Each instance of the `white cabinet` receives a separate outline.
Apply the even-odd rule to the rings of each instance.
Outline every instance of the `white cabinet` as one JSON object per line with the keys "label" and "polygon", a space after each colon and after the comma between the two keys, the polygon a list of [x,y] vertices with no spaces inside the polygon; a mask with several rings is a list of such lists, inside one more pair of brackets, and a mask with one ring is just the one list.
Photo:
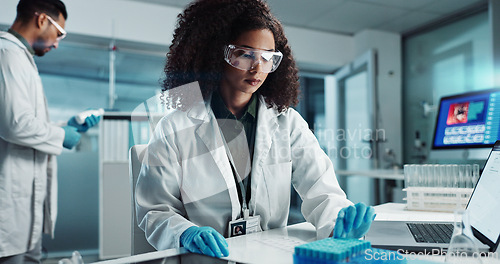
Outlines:
{"label": "white cabinet", "polygon": [[131,202],[131,191],[129,177],[128,150],[130,146],[130,114],[113,112],[104,114],[102,121],[99,144],[100,148],[99,169],[100,173],[99,180],[99,259],[105,259],[129,256],[131,253],[131,213],[132,207]]}
{"label": "white cabinet", "polygon": [[[99,144],[99,258],[104,259],[131,256],[131,220],[133,207],[131,203],[131,186],[129,174],[129,159],[128,154],[131,146],[139,144],[147,144],[153,128],[164,114],[160,113],[141,112],[138,106],[139,111],[129,112],[106,112],[100,125]],[[159,105],[156,98],[148,103],[148,109],[153,110],[152,106]]]}

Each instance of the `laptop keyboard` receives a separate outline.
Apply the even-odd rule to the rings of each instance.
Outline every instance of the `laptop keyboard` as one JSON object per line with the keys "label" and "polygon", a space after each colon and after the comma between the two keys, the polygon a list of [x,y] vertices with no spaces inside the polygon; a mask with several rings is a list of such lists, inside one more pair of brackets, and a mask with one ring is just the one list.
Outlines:
{"label": "laptop keyboard", "polygon": [[407,223],[407,225],[417,243],[449,243],[453,232],[453,224],[429,223]]}

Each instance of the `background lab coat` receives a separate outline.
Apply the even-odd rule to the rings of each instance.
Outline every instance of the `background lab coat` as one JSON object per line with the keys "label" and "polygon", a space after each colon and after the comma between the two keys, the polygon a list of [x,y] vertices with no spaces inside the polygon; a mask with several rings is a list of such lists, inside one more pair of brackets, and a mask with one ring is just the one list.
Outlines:
{"label": "background lab coat", "polygon": [[57,210],[57,183],[55,158],[50,155],[61,154],[64,137],[64,130],[49,123],[46,101],[38,71],[32,56],[21,42],[12,34],[5,32],[0,32],[0,257],[19,254],[30,250],[41,237],[43,228],[46,233],[53,233]]}
{"label": "background lab coat", "polygon": [[[222,140],[216,119],[208,103],[200,103],[186,111],[176,111],[162,119],[158,124],[145,156],[145,160],[140,173],[136,189],[136,206],[139,225],[145,232],[148,240],[156,249],[161,250],[179,246],[179,237],[190,225],[211,226],[226,237],[228,222],[237,219],[241,210],[235,182]],[[302,117],[292,108],[280,114],[273,108],[268,110],[262,97],[260,97],[253,162],[251,176],[251,187],[250,214],[260,215],[262,230],[286,226],[290,204],[291,182],[303,200],[302,212],[306,220],[316,226],[318,239],[325,238],[332,232],[336,217],[340,209],[352,204],[341,189],[335,176],[332,163],[320,147],[315,137]]]}

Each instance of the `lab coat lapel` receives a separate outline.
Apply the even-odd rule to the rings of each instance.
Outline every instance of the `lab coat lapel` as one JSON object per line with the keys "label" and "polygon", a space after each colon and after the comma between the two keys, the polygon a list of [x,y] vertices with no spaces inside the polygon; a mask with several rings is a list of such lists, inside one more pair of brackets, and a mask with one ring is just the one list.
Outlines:
{"label": "lab coat lapel", "polygon": [[196,129],[196,133],[199,137],[210,153],[220,172],[220,174],[224,179],[227,187],[231,202],[232,212],[232,220],[237,219],[241,211],[241,206],[239,201],[234,178],[226,152],[220,131],[215,117],[210,107],[210,102],[202,105],[198,105],[192,108],[188,113],[189,117],[202,121],[198,128]]}
{"label": "lab coat lapel", "polygon": [[259,184],[265,182],[262,174],[262,167],[265,163],[267,157],[273,142],[272,141],[273,137],[279,126],[277,121],[278,113],[276,109],[272,108],[268,108],[263,96],[259,96],[259,103],[256,132],[254,149],[254,153],[252,165],[252,171],[251,175],[252,179],[252,183],[251,190],[252,194],[250,204],[251,214],[255,210],[257,199],[257,190]]}
{"label": "lab coat lapel", "polygon": [[256,134],[255,143],[254,157],[253,164],[254,166],[263,164],[263,160],[267,157],[272,144],[272,139],[274,134],[278,128],[278,124],[277,120],[278,114],[277,110],[273,108],[268,108],[266,103],[263,97],[259,97],[259,101],[260,100],[258,113]]}

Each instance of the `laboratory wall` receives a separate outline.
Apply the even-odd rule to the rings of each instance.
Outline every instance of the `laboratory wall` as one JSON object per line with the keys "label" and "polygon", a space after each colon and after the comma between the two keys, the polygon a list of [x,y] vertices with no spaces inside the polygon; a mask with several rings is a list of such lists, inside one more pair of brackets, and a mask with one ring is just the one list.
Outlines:
{"label": "laboratory wall", "polygon": [[[488,12],[484,11],[421,33],[406,37],[403,42],[404,50],[403,54],[404,62],[403,118],[404,135],[403,133],[405,163],[430,163],[437,162],[441,163],[462,162],[460,156],[451,156],[449,160],[442,158],[438,160],[429,158],[436,116],[436,108],[441,97],[472,91],[493,88],[494,84],[492,45]],[[415,144],[417,134],[424,145],[420,147]]]}

